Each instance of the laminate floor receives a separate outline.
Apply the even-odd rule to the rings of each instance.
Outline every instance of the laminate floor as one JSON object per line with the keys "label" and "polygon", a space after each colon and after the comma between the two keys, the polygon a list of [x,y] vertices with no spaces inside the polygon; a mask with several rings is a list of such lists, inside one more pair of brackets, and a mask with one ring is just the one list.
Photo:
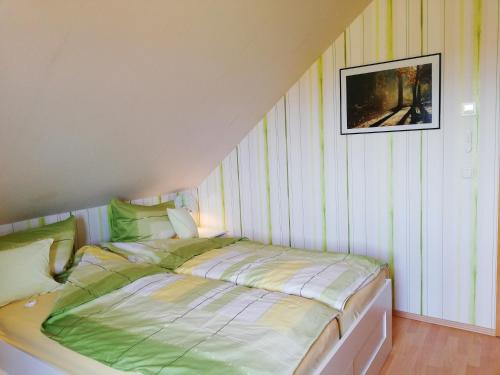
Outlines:
{"label": "laminate floor", "polygon": [[393,349],[382,370],[381,375],[445,374],[462,375],[460,374],[500,375],[500,338],[489,336],[407,319],[398,317],[393,317]]}

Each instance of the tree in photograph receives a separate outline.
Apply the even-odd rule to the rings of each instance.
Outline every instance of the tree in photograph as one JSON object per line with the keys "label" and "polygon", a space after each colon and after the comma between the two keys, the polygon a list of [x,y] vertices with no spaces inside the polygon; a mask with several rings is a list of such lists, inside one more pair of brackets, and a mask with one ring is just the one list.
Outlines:
{"label": "tree in photograph", "polygon": [[398,81],[398,103],[395,110],[401,109],[405,104],[404,95],[405,87],[411,88],[411,100],[406,105],[410,105],[409,116],[410,114],[411,123],[415,123],[426,122],[429,116],[422,101],[423,83],[427,88],[430,84],[431,70],[431,64],[427,64],[423,65],[420,65],[395,69]]}

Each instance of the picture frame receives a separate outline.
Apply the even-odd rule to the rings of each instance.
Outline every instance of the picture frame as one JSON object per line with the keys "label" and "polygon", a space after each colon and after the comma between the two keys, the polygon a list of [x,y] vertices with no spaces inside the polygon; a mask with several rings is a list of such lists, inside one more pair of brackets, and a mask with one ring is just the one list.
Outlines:
{"label": "picture frame", "polygon": [[341,135],[420,130],[440,129],[441,97],[441,53],[345,68],[340,69],[340,127]]}

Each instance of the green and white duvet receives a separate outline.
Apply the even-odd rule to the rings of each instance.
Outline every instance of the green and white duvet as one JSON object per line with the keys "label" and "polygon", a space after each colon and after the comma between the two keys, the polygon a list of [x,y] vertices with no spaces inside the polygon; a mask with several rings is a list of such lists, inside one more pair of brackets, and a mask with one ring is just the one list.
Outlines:
{"label": "green and white duvet", "polygon": [[85,247],[79,251],[80,263],[71,274],[53,311],[41,327],[44,334],[71,349],[119,370],[151,374],[182,374],[186,373],[225,374],[292,373],[326,325],[339,313],[321,303],[282,293],[244,287],[225,282],[171,273],[156,265],[130,263],[119,256],[94,247]]}
{"label": "green and white duvet", "polygon": [[205,239],[182,240],[175,239],[129,243],[106,244],[112,251],[119,252],[133,261],[153,263],[173,270],[177,273],[230,282],[235,284],[275,291],[308,298],[322,302],[333,308],[342,311],[347,300],[361,288],[376,277],[384,265],[380,262],[370,257],[342,253],[311,251],[278,246],[265,245],[260,243],[233,238]]}

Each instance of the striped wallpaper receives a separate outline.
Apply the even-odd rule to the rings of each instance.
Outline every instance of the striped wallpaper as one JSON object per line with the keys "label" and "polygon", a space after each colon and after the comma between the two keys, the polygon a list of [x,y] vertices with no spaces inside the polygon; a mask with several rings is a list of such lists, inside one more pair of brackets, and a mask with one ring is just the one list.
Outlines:
{"label": "striped wallpaper", "polygon": [[[107,210],[107,206],[97,207],[79,210],[32,219],[10,224],[0,225],[0,236],[17,231],[35,227],[60,221],[68,218],[70,214],[74,215],[77,219],[76,249],[87,244],[100,244],[98,243],[109,241],[109,228]],[[174,200],[177,196],[186,193],[190,194],[196,198],[197,190],[195,190],[176,193],[164,194],[153,197],[128,201],[135,204],[148,205],[153,205],[170,200]],[[198,216],[197,210],[192,210],[193,215],[197,220]]]}
{"label": "striped wallpaper", "polygon": [[[269,243],[303,248],[364,254],[387,260],[395,280],[395,309],[494,329],[495,311],[495,277],[497,225],[499,94],[499,0],[375,0],[355,20],[205,180],[198,188],[201,225],[225,228],[230,233]],[[437,52],[443,53],[441,130],[341,136],[339,128],[339,68]],[[461,117],[461,103],[477,102],[477,117]],[[473,150],[467,152],[466,142],[470,135]]]}

